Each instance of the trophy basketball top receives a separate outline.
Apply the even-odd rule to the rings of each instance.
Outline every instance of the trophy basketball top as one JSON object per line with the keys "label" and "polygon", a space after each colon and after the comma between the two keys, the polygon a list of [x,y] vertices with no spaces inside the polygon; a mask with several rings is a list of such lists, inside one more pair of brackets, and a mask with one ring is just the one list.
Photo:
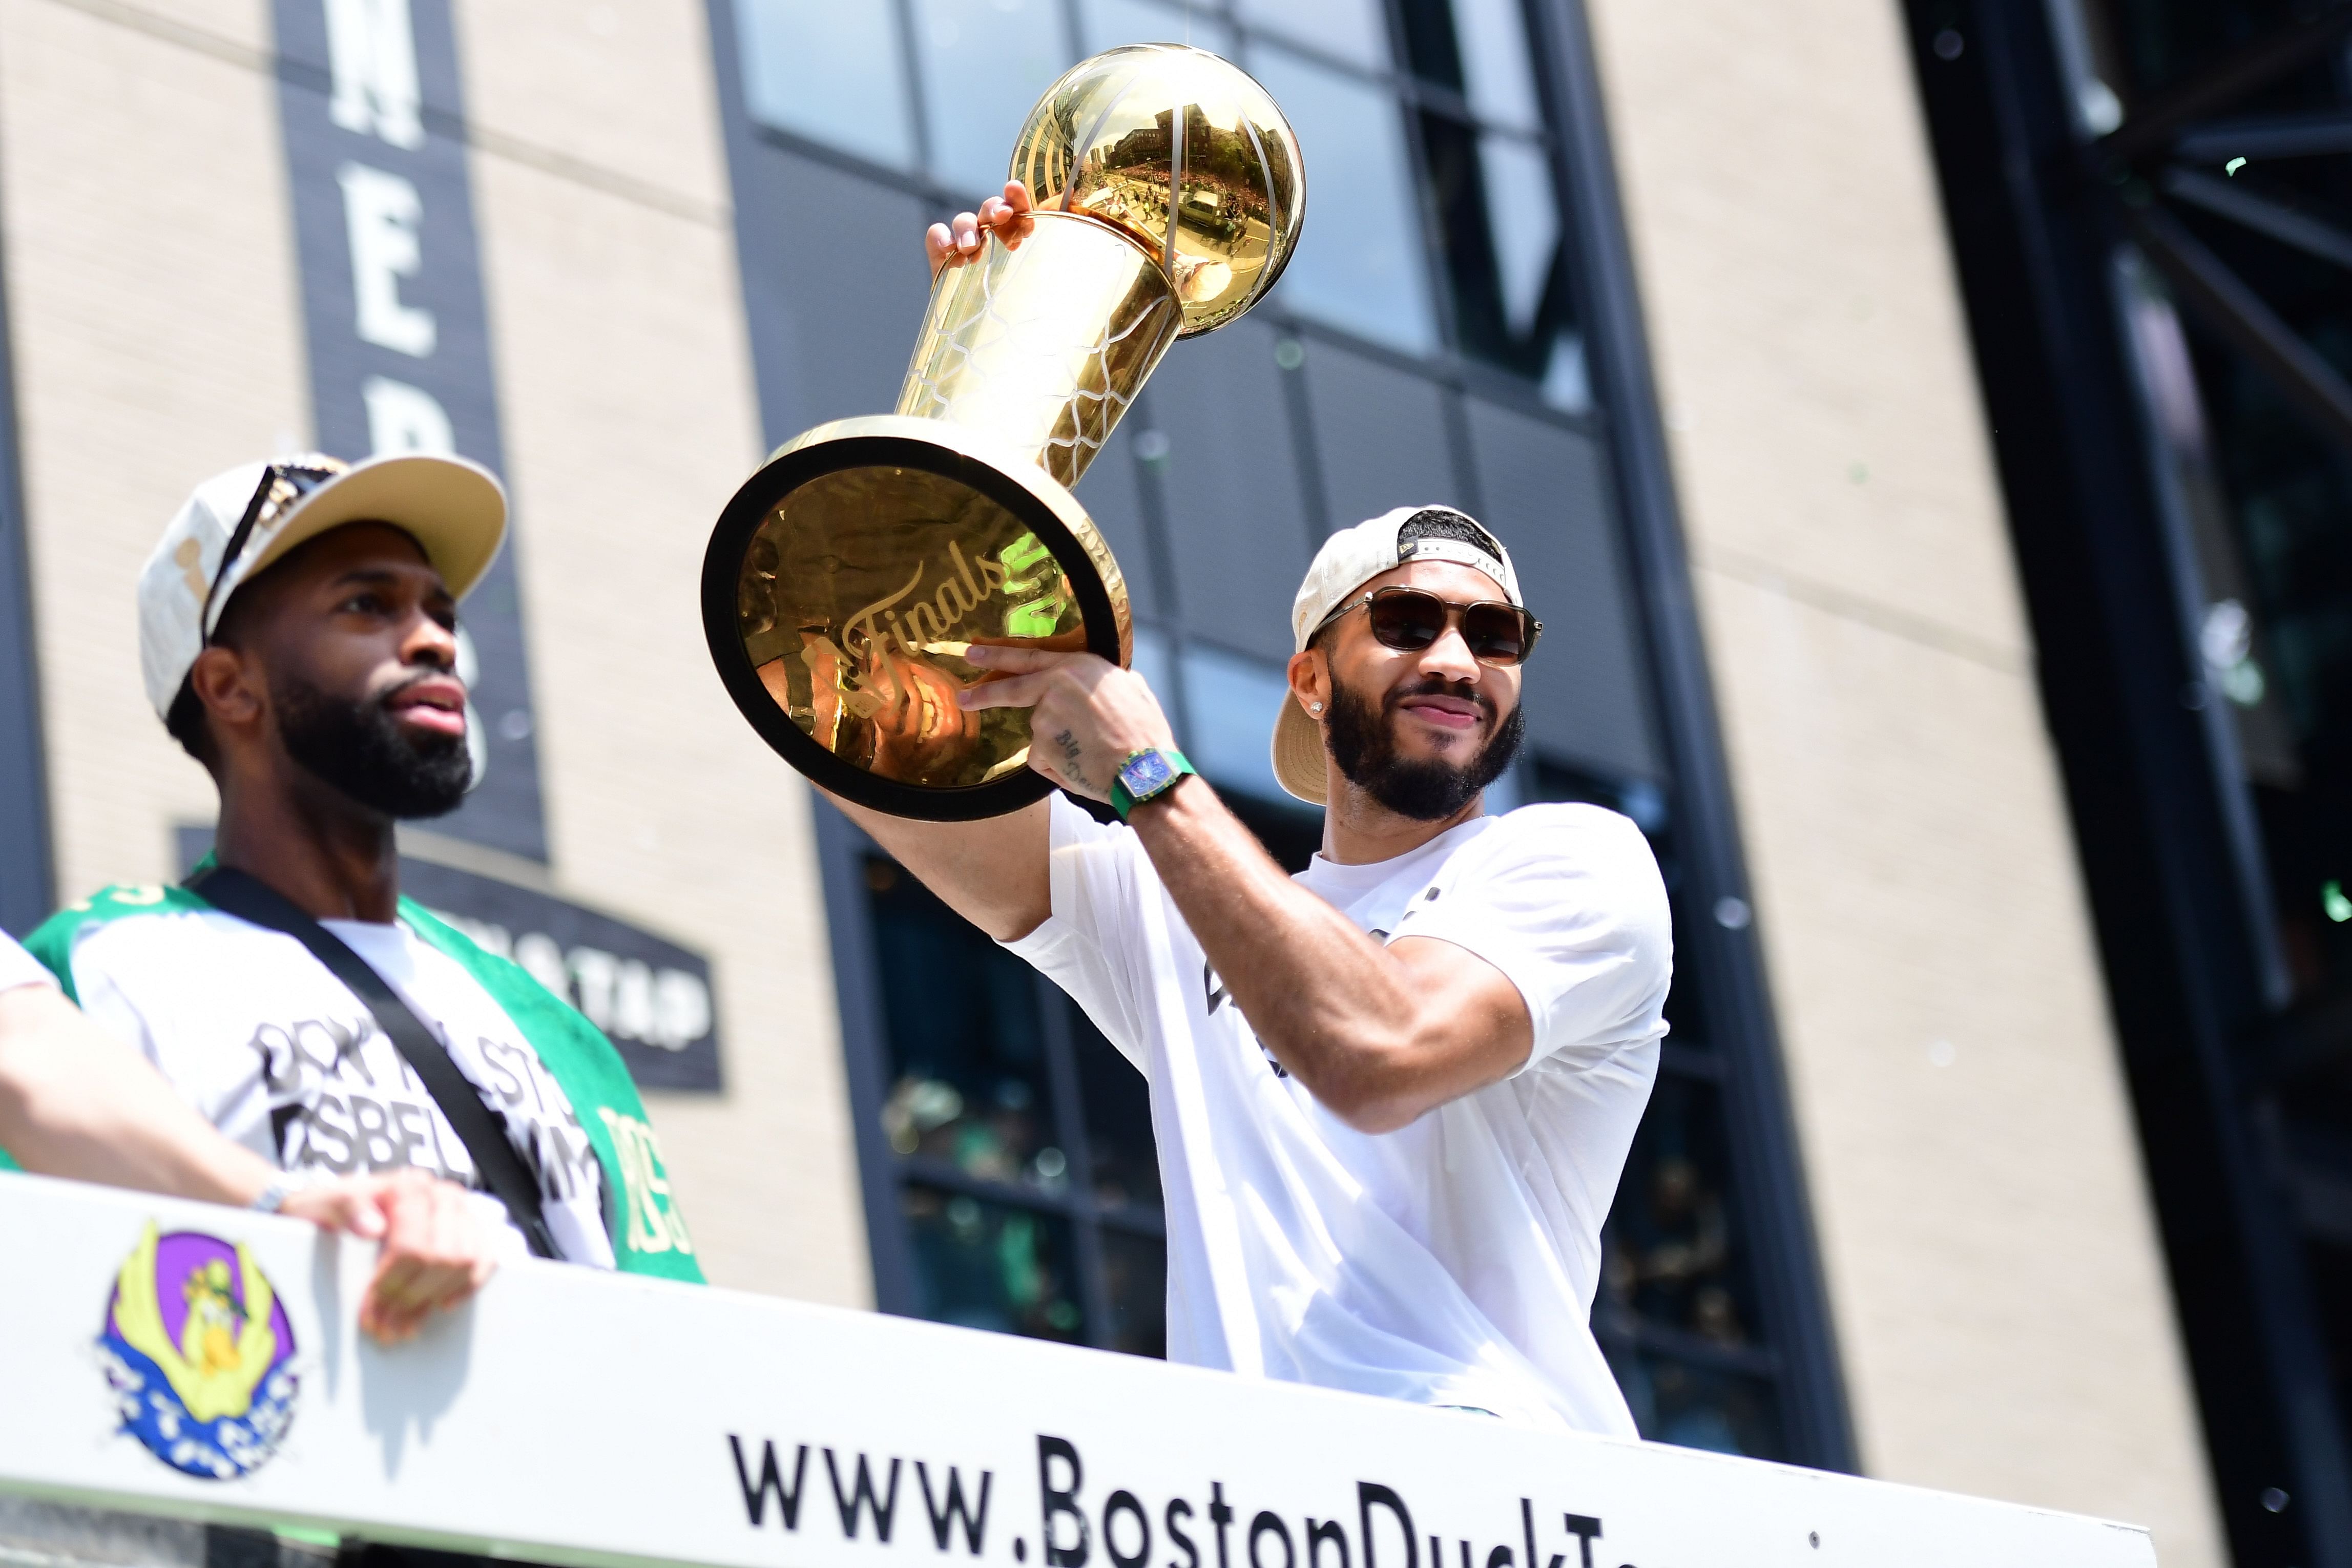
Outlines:
{"label": "trophy basketball top", "polygon": [[1158,261],[1182,309],[1181,337],[1199,335],[1240,317],[1271,287],[1289,258],[1301,225],[1304,188],[1296,135],[1269,94],[1242,69],[1214,54],[1174,44],[1118,47],[1077,64],[1045,91],[1020,132],[1008,173],[1027,184],[1039,206],[1101,220],[1134,237]]}

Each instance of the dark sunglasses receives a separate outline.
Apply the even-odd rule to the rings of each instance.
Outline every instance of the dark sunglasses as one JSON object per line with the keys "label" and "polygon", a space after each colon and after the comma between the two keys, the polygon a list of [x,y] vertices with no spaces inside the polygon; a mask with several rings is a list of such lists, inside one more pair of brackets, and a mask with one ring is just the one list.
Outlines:
{"label": "dark sunglasses", "polygon": [[1366,608],[1371,634],[1383,645],[1401,652],[1419,652],[1434,644],[1457,618],[1465,644],[1477,662],[1489,666],[1510,667],[1524,664],[1542,630],[1541,624],[1522,608],[1502,601],[1478,601],[1457,605],[1420,589],[1394,586],[1375,590],[1333,612],[1321,624],[1327,627],[1359,607]]}
{"label": "dark sunglasses", "polygon": [[211,606],[231,569],[246,550],[260,520],[313,492],[342,470],[293,463],[272,463],[267,466],[253,496],[230,537],[200,611],[199,628],[209,626]]}

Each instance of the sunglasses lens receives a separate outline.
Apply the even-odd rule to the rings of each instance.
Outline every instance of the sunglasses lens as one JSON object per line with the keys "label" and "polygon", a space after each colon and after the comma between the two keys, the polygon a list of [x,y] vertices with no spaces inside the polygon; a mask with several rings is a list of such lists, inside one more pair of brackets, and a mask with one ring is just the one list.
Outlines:
{"label": "sunglasses lens", "polygon": [[1447,619],[1446,606],[1434,596],[1414,591],[1380,592],[1371,598],[1369,607],[1370,629],[1381,643],[1395,650],[1412,652],[1430,647],[1443,633]]}
{"label": "sunglasses lens", "polygon": [[1483,602],[1468,607],[1464,613],[1463,635],[1474,657],[1482,662],[1496,664],[1516,664],[1525,658],[1528,647],[1524,618],[1508,606]]}

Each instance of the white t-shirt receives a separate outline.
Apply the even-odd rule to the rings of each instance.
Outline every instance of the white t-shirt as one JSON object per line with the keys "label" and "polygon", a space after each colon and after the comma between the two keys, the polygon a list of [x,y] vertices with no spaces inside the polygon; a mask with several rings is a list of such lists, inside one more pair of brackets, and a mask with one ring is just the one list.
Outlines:
{"label": "white t-shirt", "polygon": [[[318,1169],[343,1175],[417,1166],[478,1191],[471,1155],[365,1005],[294,938],[216,910],[158,912],[88,925],[70,955],[75,992],[86,1014],[143,1052],[194,1107],[226,1136],[289,1171]],[[433,1031],[503,1126],[528,1169],[539,1176],[549,1232],[564,1260],[611,1269],[614,1259],[604,1220],[603,1170],[567,1097],[509,1016],[458,964],[401,925],[333,920],[320,922],[374,968]],[[502,1221],[505,1207],[485,1199]]]}
{"label": "white t-shirt", "polygon": [[1051,918],[1011,948],[1059,983],[1148,1078],[1167,1204],[1171,1360],[1429,1404],[1475,1406],[1520,1422],[1634,1437],[1634,1423],[1589,1326],[1601,1267],[1599,1235],[1654,1076],[1672,957],[1667,898],[1645,840],[1627,819],[1593,806],[1545,804],[1464,823],[1394,861],[1349,867],[1318,859],[1296,879],[1377,937],[1438,937],[1485,958],[1518,988],[1535,1026],[1531,1058],[1517,1073],[1382,1135],[1354,1132],[1279,1069],[1223,990],[1132,831],[1101,824],[1057,796],[1051,806]]}
{"label": "white t-shirt", "polygon": [[44,967],[5,932],[0,932],[0,992],[27,985],[54,985],[54,979]]}

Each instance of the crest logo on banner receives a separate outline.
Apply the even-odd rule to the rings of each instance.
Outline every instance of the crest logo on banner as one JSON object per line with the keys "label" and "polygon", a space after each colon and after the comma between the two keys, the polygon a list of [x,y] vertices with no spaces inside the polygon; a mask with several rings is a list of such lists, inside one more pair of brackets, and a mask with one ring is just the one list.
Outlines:
{"label": "crest logo on banner", "polygon": [[298,1390],[292,1327],[276,1291],[246,1247],[193,1230],[163,1234],[152,1220],[116,1277],[98,1346],[122,1421],[122,1428],[171,1467],[204,1479],[230,1479],[248,1474],[271,1458],[291,1422]]}

